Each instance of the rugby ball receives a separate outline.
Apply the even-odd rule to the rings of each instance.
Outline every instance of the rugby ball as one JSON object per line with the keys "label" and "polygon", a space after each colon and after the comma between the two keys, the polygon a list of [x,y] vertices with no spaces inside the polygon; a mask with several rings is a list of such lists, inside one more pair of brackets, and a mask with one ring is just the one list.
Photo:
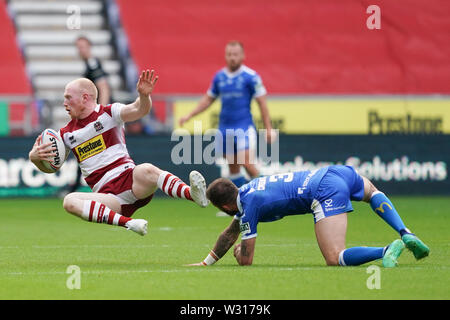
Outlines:
{"label": "rugby ball", "polygon": [[54,150],[56,154],[51,161],[42,160],[43,165],[48,169],[53,172],[58,171],[65,161],[68,155],[65,145],[59,133],[52,129],[47,128],[41,134],[40,144],[44,144],[51,143]]}

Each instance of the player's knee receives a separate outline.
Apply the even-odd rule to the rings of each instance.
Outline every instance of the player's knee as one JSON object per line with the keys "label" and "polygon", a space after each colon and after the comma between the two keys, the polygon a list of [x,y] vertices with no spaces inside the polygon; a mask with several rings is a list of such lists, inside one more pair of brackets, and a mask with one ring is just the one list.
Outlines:
{"label": "player's knee", "polygon": [[327,266],[335,266],[339,265],[339,250],[335,250],[329,253],[325,256],[325,259]]}
{"label": "player's knee", "polygon": [[138,177],[146,180],[150,180],[152,181],[157,180],[161,171],[160,169],[153,165],[149,163],[146,163],[139,165],[138,173]]}
{"label": "player's knee", "polygon": [[326,259],[326,262],[327,266],[338,266],[339,264],[339,263],[338,259]]}
{"label": "player's knee", "polygon": [[363,176],[364,186],[364,194],[363,201],[368,202],[370,201],[374,192],[378,191],[378,190],[370,180],[364,177]]}
{"label": "player's knee", "polygon": [[73,194],[69,194],[65,196],[63,202],[63,207],[67,212],[71,213],[75,212],[76,206],[75,202],[76,200]]}
{"label": "player's knee", "polygon": [[158,169],[157,167],[149,163],[143,163],[142,166],[143,170],[148,174],[152,174],[156,172]]}

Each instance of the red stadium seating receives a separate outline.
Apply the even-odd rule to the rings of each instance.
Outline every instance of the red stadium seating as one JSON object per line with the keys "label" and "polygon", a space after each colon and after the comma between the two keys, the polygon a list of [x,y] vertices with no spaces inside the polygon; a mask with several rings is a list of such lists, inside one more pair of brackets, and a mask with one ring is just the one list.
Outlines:
{"label": "red stadium seating", "polygon": [[246,64],[260,73],[270,93],[287,94],[291,93],[372,94],[377,93],[412,94],[450,93],[450,6],[450,0],[411,0],[406,2],[387,0],[375,1],[381,10],[381,30],[369,30],[366,25],[367,15],[366,10],[374,1],[348,0],[304,0],[245,0],[212,1],[208,0],[185,1],[181,0],[136,0],[132,1],[118,0],[122,21],[129,39],[131,52],[139,68],[155,67],[160,75],[158,93],[201,93],[206,91],[214,72],[224,65],[223,53],[225,42],[235,39],[244,42],[247,57]]}
{"label": "red stadium seating", "polygon": [[[32,88],[26,73],[24,62],[17,44],[13,24],[8,14],[5,1],[0,1],[0,76],[0,95],[32,95]],[[6,114],[8,114],[8,123],[21,122],[25,120],[26,106],[22,103],[15,103],[13,102],[6,105]],[[1,135],[24,135],[24,129],[12,129],[6,128]],[[31,116],[33,126],[36,126],[38,122],[38,115],[33,107]]]}
{"label": "red stadium seating", "polygon": [[16,43],[14,28],[11,20],[8,14],[5,1],[0,1],[0,75],[1,73],[0,82],[0,94],[31,94],[32,91],[30,83],[27,77],[23,61],[20,52]]}

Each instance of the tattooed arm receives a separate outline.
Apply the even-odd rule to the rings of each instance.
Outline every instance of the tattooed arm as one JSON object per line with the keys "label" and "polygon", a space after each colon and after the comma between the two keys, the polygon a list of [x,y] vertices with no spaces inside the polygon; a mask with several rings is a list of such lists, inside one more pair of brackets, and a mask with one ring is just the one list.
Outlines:
{"label": "tattooed arm", "polygon": [[238,238],[240,233],[240,228],[239,221],[234,218],[230,225],[222,232],[218,238],[214,247],[210,252],[203,262],[187,265],[190,266],[203,266],[212,265],[225,255],[228,251],[231,248]]}
{"label": "tattooed arm", "polygon": [[239,221],[235,219],[233,219],[233,220],[229,226],[222,232],[217,240],[213,250],[219,258],[223,257],[226,253],[229,250],[239,237],[240,231]]}
{"label": "tattooed arm", "polygon": [[236,245],[234,249],[234,255],[239,265],[251,265],[253,260],[254,252],[255,247],[256,237],[251,238],[243,240],[242,241],[241,243]]}

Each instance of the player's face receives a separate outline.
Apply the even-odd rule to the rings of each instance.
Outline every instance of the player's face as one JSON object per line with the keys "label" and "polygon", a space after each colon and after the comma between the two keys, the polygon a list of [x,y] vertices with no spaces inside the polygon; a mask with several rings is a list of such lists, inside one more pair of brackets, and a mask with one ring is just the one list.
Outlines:
{"label": "player's face", "polygon": [[236,205],[235,204],[231,204],[229,205],[217,206],[215,207],[222,211],[226,213],[231,216],[234,216],[238,211],[238,209]]}
{"label": "player's face", "polygon": [[83,109],[82,96],[79,92],[79,91],[73,89],[73,88],[69,86],[65,88],[64,99],[64,106],[69,115],[72,119],[77,118],[79,118]]}
{"label": "player's face", "polygon": [[79,54],[81,58],[86,60],[91,56],[91,52],[90,50],[91,48],[89,42],[83,39],[79,39],[76,43],[79,53]]}
{"label": "player's face", "polygon": [[227,66],[230,71],[236,71],[241,65],[245,57],[243,49],[238,45],[227,45],[225,51],[225,58]]}

